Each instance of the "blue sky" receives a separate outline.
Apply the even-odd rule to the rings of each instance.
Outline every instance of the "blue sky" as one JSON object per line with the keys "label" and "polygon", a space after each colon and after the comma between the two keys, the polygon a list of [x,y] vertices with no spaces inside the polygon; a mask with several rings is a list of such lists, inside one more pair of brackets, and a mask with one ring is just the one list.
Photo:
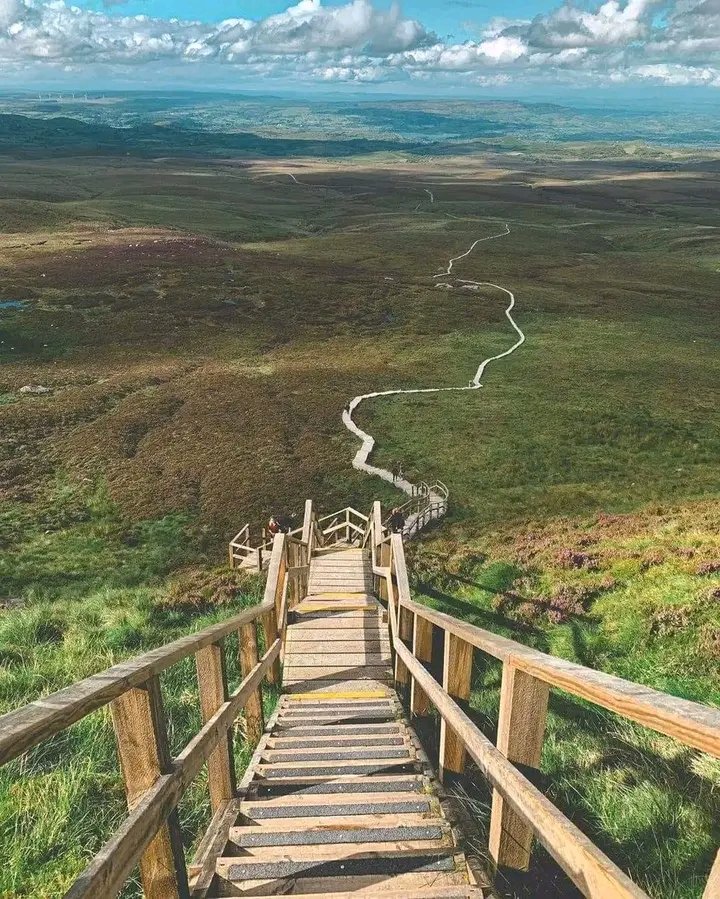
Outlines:
{"label": "blue sky", "polygon": [[[407,0],[401,6],[408,17],[418,19],[440,36],[464,39],[472,37],[472,31],[464,27],[465,23],[479,22],[499,13],[509,18],[529,17],[543,10],[543,6],[536,0],[511,0],[501,3],[484,0]],[[195,0],[132,0],[121,7],[123,12],[134,14],[145,14],[162,17],[200,18],[205,21],[214,21],[233,17],[262,18],[282,12],[288,7],[289,3],[278,0],[259,0],[234,2],[230,0],[209,0],[200,4]],[[107,9],[101,0],[76,4],[99,10]],[[391,5],[387,0],[380,0],[374,5],[386,9]],[[327,7],[343,5],[342,0],[328,0]]]}
{"label": "blue sky", "polygon": [[549,97],[580,89],[590,95],[598,91],[695,89],[720,95],[720,0],[506,0],[297,0],[76,0],[77,6],[68,0],[0,0],[0,85],[9,87],[41,84],[61,86],[219,88],[262,91],[343,92],[473,96],[496,92],[522,94],[542,92]]}

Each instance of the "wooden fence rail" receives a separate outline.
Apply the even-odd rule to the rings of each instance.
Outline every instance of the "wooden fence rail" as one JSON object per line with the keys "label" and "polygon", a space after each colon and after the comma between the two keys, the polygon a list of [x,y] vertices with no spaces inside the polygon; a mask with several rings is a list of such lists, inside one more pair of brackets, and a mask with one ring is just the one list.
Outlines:
{"label": "wooden fence rail", "polygon": [[[0,765],[9,762],[93,712],[110,705],[121,770],[127,794],[128,816],[68,891],[67,899],[93,899],[116,896],[139,863],[144,892],[151,899],[188,899],[188,878],[176,810],[180,800],[203,766],[207,764],[210,805],[216,817],[224,813],[236,792],[232,729],[240,714],[245,713],[247,741],[254,746],[264,730],[261,682],[279,682],[280,662],[287,611],[307,587],[311,553],[321,539],[311,501],[306,506],[301,539],[281,533],[274,538],[263,602],[224,621],[88,678],[0,718]],[[202,728],[175,758],[170,754],[159,674],[190,656],[195,657]],[[232,693],[228,692],[225,637],[238,634],[241,683]],[[265,653],[259,658],[257,626],[264,630]]]}
{"label": "wooden fence rail", "polygon": [[[684,700],[545,654],[412,601],[401,534],[388,534],[378,502],[366,516],[349,507],[320,520],[308,500],[301,529],[274,537],[262,602],[224,621],[88,678],[0,718],[0,765],[10,762],[94,711],[109,705],[127,797],[128,816],[65,895],[73,899],[115,896],[139,864],[145,895],[153,899],[188,899],[189,882],[177,817],[178,803],[204,765],[208,765],[209,800],[214,816],[202,844],[212,839],[217,823],[230,813],[237,788],[232,729],[239,716],[244,713],[247,741],[255,746],[264,730],[262,684],[279,682],[288,613],[307,592],[312,551],[341,541],[370,548],[377,596],[387,605],[396,684],[406,692],[413,716],[427,715],[434,706],[440,718],[439,768],[442,779],[462,774],[471,758],[493,788],[488,851],[495,864],[520,870],[528,868],[534,839],[542,843],[584,895],[597,899],[639,899],[646,894],[532,784],[525,772],[540,765],[550,691],[557,688],[675,739],[686,746],[720,757],[720,710]],[[159,675],[189,656],[195,659],[202,727],[175,758],[170,753]],[[462,707],[470,695],[473,661],[476,650],[499,660],[503,666],[496,746],[475,725]],[[230,693],[226,669],[229,637],[236,634],[239,640],[240,685]],[[441,680],[430,672],[435,634],[439,629],[444,637]],[[705,889],[704,899],[720,898],[720,854]]]}
{"label": "wooden fence rail", "polygon": [[[469,755],[494,788],[488,849],[495,866],[525,870],[529,867],[533,838],[541,842],[584,895],[596,899],[626,899],[647,895],[533,785],[520,770],[539,768],[550,689],[559,689],[617,713],[695,749],[720,757],[720,710],[691,702],[546,654],[434,610],[411,600],[402,537],[388,534],[381,521],[379,504],[375,504],[368,525],[377,593],[387,603],[391,643],[395,656],[396,685],[408,688],[411,713],[424,716],[433,704],[440,717],[439,767],[441,778],[463,773]],[[497,744],[493,745],[461,708],[469,697],[474,653],[477,649],[503,662]],[[442,630],[444,650],[442,684],[429,672],[435,628]],[[719,899],[720,853],[703,899]]]}

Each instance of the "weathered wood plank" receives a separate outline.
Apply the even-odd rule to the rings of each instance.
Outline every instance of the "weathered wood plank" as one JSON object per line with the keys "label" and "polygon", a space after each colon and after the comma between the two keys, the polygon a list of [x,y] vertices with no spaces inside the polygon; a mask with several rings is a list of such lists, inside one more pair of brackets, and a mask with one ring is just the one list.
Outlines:
{"label": "weathered wood plank", "polygon": [[[511,663],[505,663],[503,670],[497,743],[498,750],[514,764],[534,768],[539,767],[546,721],[549,693],[549,685],[517,669]],[[495,789],[493,796],[489,844],[489,851],[496,865],[526,871],[529,866],[534,831],[505,801],[501,793]]]}
{"label": "weathered wood plank", "polygon": [[[443,689],[449,696],[464,700],[470,697],[473,654],[473,647],[453,634],[445,634],[443,677]],[[464,771],[465,757],[465,748],[463,742],[444,717],[441,721],[440,738],[440,779],[444,780],[447,774],[460,774]]]}
{"label": "weathered wood plank", "polygon": [[324,641],[316,640],[297,639],[291,628],[286,645],[286,653],[317,653],[342,651],[344,653],[360,653],[364,651],[374,653],[385,652],[389,653],[389,639],[371,639],[365,640],[357,639],[337,639],[337,631],[330,631]]}
{"label": "weathered wood plank", "polygon": [[286,667],[320,667],[378,665],[389,664],[390,657],[389,653],[366,651],[362,649],[351,652],[330,652],[313,654],[296,649],[286,655]]}
{"label": "weathered wood plank", "polygon": [[[134,688],[115,700],[111,707],[120,763],[126,790],[128,809],[132,812],[163,775],[170,772],[172,762],[167,741],[167,733],[159,682],[155,676],[141,687]],[[156,829],[140,860],[140,868],[144,894],[149,899],[182,899],[189,895],[185,862],[180,830],[176,815],[171,813],[165,823]]]}

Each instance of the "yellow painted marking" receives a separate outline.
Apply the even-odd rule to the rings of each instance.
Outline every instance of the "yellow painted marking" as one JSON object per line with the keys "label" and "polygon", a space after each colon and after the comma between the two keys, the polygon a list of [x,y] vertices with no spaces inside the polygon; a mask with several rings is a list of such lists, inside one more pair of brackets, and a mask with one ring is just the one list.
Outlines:
{"label": "yellow painted marking", "polygon": [[307,701],[316,701],[319,695],[324,699],[353,699],[376,698],[391,698],[392,694],[387,691],[369,691],[326,692],[318,693],[300,693],[286,694],[290,700]]}
{"label": "yellow painted marking", "polygon": [[315,606],[308,605],[295,608],[295,612],[299,614],[321,612],[327,611],[334,612],[341,612],[361,610],[366,611],[377,611],[377,607],[368,605],[357,605],[337,606],[319,605]]}

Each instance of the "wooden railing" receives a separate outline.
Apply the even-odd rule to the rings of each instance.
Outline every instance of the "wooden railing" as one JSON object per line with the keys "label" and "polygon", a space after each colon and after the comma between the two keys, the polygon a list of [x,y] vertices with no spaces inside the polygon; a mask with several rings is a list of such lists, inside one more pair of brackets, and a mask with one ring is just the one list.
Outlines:
{"label": "wooden railing", "polygon": [[[311,526],[315,547],[340,542],[345,542],[359,546],[365,533],[367,520],[364,515],[351,507],[347,507],[336,512],[326,515],[320,520],[314,512]],[[273,545],[272,538],[263,527],[259,539],[252,538],[249,524],[246,524],[229,543],[229,563],[231,568],[242,566],[251,568],[259,572],[263,570],[264,564]],[[300,538],[301,534],[305,543],[310,534],[306,532],[307,517],[305,516],[303,524],[289,532],[288,536]]]}
{"label": "wooden railing", "polygon": [[252,567],[259,572],[263,569],[264,560],[272,548],[272,541],[263,533],[260,538],[253,540],[250,531],[250,525],[246,524],[232,539],[229,543],[229,563],[231,568],[242,566]]}
{"label": "wooden railing", "polygon": [[[550,689],[562,690],[675,739],[685,745],[720,758],[720,710],[665,694],[647,687],[546,654],[434,610],[411,600],[402,537],[388,534],[381,521],[380,504],[376,503],[369,518],[368,528],[378,595],[387,603],[396,684],[408,691],[412,715],[423,716],[434,706],[440,717],[439,771],[441,778],[464,773],[468,755],[494,788],[489,835],[489,853],[496,866],[527,870],[534,837],[544,846],[585,896],[601,899],[647,896],[519,770],[539,768]],[[493,745],[458,704],[469,698],[474,654],[476,649],[503,662],[497,745]],[[443,632],[442,684],[429,672],[435,628]],[[705,899],[720,897],[720,852],[704,894]]]}
{"label": "wooden railing", "polygon": [[[183,899],[189,895],[189,882],[176,810],[181,798],[204,765],[208,766],[209,801],[214,815],[207,834],[213,833],[236,793],[235,770],[231,729],[240,714],[244,712],[247,741],[256,745],[264,729],[261,687],[263,680],[278,684],[287,611],[306,591],[311,553],[321,538],[311,501],[307,501],[301,539],[281,533],[274,538],[263,602],[218,624],[110,668],[0,718],[0,765],[10,762],[96,710],[109,705],[127,797],[128,816],[68,891],[65,899],[94,899],[116,896],[139,863],[145,896],[155,899]],[[190,656],[195,656],[202,728],[176,757],[171,756],[159,674]],[[237,633],[242,681],[236,690],[229,694],[226,673],[226,637]],[[264,653],[259,657],[258,624],[264,632]],[[190,875],[200,875],[202,866],[190,867]]]}
{"label": "wooden railing", "polygon": [[343,542],[353,545],[361,545],[367,528],[367,516],[351,507],[347,507],[336,512],[321,517],[318,521],[326,545],[336,542]]}
{"label": "wooden railing", "polygon": [[[430,523],[441,518],[448,512],[449,490],[443,482],[437,480],[432,486],[423,481],[413,486],[412,496],[398,507],[405,517],[406,523],[403,533],[406,538],[415,536]],[[317,531],[325,545],[340,542],[361,546],[367,545],[367,516],[349,506],[316,520]],[[250,524],[246,524],[229,542],[229,563],[231,568],[242,566],[261,572],[272,546],[272,539],[264,528],[257,539],[252,538]],[[289,532],[292,537],[303,533],[303,526]],[[383,523],[388,524],[388,515]]]}

